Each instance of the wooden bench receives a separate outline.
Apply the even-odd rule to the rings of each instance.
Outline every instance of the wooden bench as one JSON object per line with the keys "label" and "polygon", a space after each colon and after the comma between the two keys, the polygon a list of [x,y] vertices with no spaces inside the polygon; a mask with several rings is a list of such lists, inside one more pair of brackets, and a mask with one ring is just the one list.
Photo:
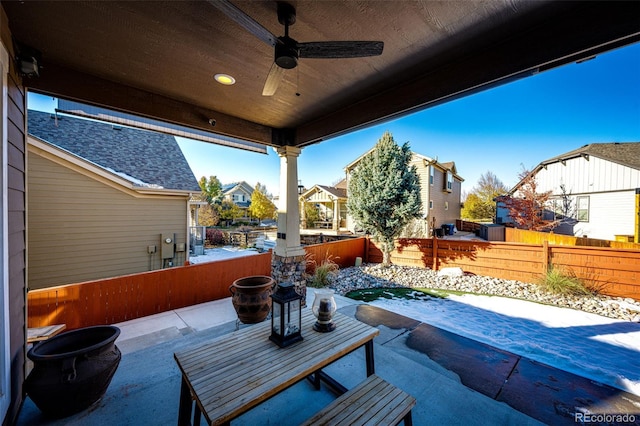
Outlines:
{"label": "wooden bench", "polygon": [[60,333],[66,329],[66,324],[58,324],[54,325],[41,327],[28,328],[27,337],[27,343],[33,343],[45,340],[55,336]]}
{"label": "wooden bench", "polygon": [[329,405],[307,420],[303,425],[368,425],[398,425],[403,419],[406,426],[412,426],[412,418],[411,411],[416,403],[415,398],[398,388],[394,386],[375,375],[371,375],[364,381],[354,388],[339,397]]}

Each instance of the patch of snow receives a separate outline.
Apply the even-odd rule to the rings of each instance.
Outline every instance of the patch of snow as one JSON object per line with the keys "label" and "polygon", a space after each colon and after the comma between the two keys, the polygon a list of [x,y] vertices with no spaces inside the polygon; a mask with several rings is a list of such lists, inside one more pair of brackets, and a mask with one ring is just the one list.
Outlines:
{"label": "patch of snow", "polygon": [[444,299],[415,300],[393,299],[378,299],[370,304],[490,345],[640,396],[640,323],[613,319],[581,311],[508,298],[473,295],[451,295]]}
{"label": "patch of snow", "polygon": [[226,246],[219,248],[213,248],[205,249],[203,255],[194,256],[190,256],[189,260],[191,264],[199,264],[214,261],[258,254],[258,251],[254,249],[244,249],[232,246]]}
{"label": "patch of snow", "polygon": [[105,168],[110,172],[119,176],[129,181],[136,186],[141,187],[159,189],[163,189],[162,185],[148,183],[122,172],[117,171],[110,168]]}

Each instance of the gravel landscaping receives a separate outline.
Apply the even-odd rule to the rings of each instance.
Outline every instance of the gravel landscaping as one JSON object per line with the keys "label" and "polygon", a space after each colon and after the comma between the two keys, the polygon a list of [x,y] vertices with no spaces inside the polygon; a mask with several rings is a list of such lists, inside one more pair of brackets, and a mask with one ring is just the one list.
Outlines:
{"label": "gravel landscaping", "polygon": [[584,311],[612,318],[636,322],[640,322],[640,302],[630,298],[616,298],[602,295],[588,296],[571,296],[551,294],[543,290],[536,284],[474,275],[452,276],[443,275],[429,269],[392,265],[388,267],[384,267],[379,264],[365,264],[360,267],[351,267],[338,270],[334,276],[330,277],[331,283],[330,287],[336,290],[336,294],[344,295],[350,291],[370,288],[393,287],[406,287],[438,289],[508,297],[520,299]]}

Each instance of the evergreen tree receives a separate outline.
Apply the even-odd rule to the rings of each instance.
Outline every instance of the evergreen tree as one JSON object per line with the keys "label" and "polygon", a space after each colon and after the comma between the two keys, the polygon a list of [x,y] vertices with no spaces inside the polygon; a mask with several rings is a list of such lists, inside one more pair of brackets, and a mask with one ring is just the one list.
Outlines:
{"label": "evergreen tree", "polygon": [[208,180],[205,176],[202,176],[198,182],[201,189],[208,202],[212,205],[217,204],[221,201],[222,195],[222,186],[220,182],[216,176],[210,176]]}
{"label": "evergreen tree", "polygon": [[394,247],[394,240],[411,219],[420,217],[421,202],[419,180],[415,166],[409,166],[412,156],[408,142],[401,146],[397,145],[389,132],[385,132],[372,151],[363,157],[351,174],[348,185],[349,198],[347,204],[347,208],[359,226],[373,234],[382,243],[383,259],[383,265],[390,265],[390,254]]}

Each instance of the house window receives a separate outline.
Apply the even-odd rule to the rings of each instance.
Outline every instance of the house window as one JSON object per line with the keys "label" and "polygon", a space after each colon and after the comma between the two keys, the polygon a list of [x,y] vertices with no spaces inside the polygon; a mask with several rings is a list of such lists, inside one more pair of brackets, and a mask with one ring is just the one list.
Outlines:
{"label": "house window", "polygon": [[577,221],[589,222],[589,196],[583,196],[581,197],[577,197]]}
{"label": "house window", "polygon": [[430,185],[433,185],[434,183],[434,173],[435,175],[434,166],[432,165],[430,166],[429,167],[429,181]]}
{"label": "house window", "polygon": [[446,210],[450,209],[449,208],[449,204],[446,200],[444,206],[445,211]]}
{"label": "house window", "polygon": [[433,200],[430,200],[429,203],[429,209],[433,209]]}
{"label": "house window", "polygon": [[446,173],[446,186],[445,190],[448,192],[450,192],[452,191],[453,183],[453,176],[452,172],[448,171]]}

